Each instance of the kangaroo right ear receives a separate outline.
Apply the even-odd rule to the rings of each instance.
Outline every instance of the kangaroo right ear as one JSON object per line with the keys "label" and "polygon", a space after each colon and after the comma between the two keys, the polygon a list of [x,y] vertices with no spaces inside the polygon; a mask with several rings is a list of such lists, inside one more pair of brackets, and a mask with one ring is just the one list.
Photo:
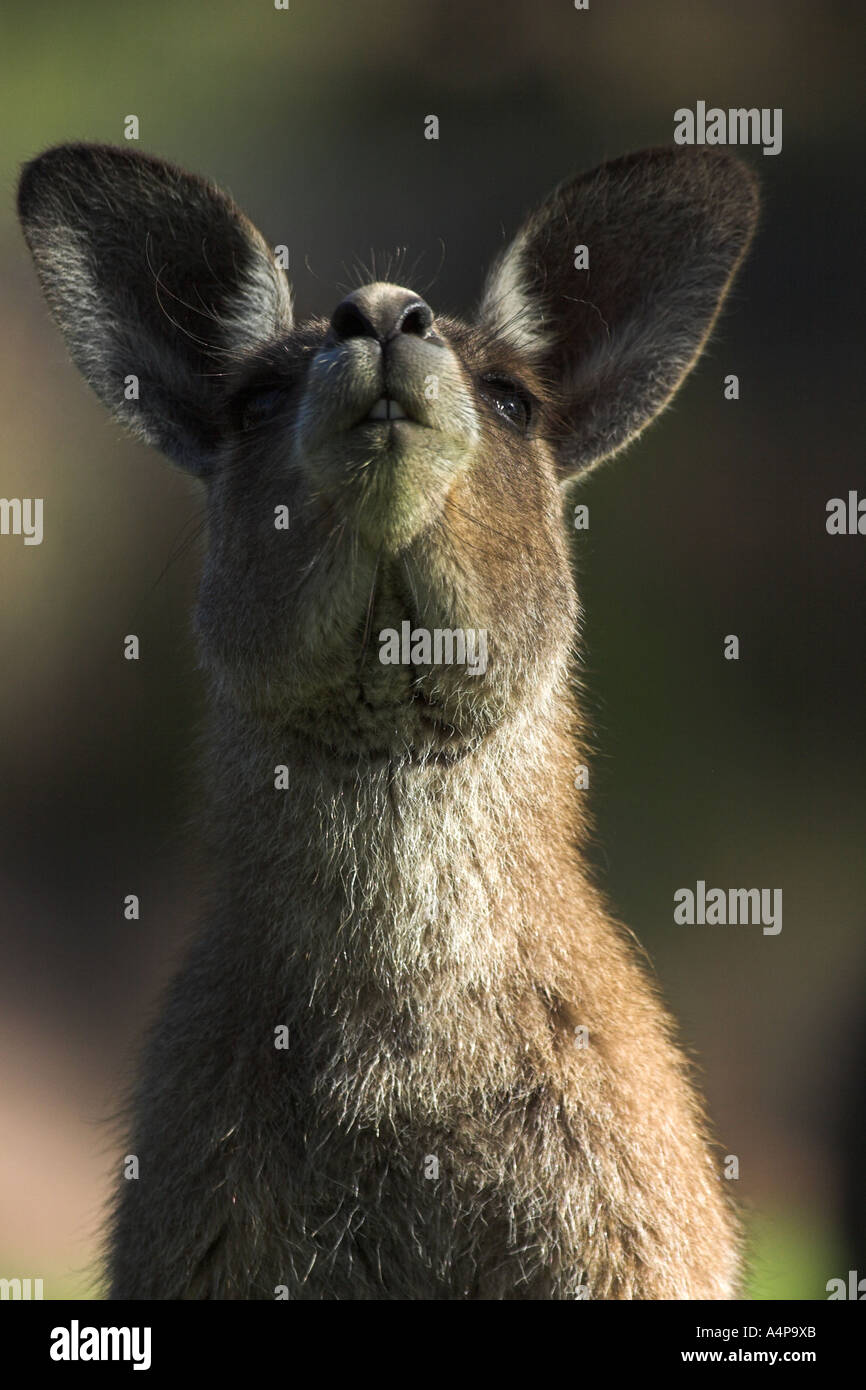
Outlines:
{"label": "kangaroo right ear", "polygon": [[552,385],[560,402],[562,423],[555,446],[563,476],[568,477],[610,455],[634,438],[665,406],[699,356],[755,228],[758,204],[756,181],[747,167],[724,151],[661,148],[631,154],[563,184],[532,215],[491,271],[480,312],[481,321],[528,358]]}
{"label": "kangaroo right ear", "polygon": [[73,144],[53,148],[23,167],[18,194],[19,216],[47,299],[63,333],[73,359],[105,405],[136,434],[191,471],[202,475],[209,470],[219,438],[219,417],[226,369],[230,363],[292,327],[290,288],[263,239],[228,196],[212,184],[148,155],[103,145]]}

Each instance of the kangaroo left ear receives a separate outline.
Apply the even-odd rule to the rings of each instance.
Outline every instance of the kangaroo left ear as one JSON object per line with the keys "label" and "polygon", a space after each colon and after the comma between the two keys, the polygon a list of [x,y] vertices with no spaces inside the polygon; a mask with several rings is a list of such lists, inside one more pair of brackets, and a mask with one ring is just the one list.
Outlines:
{"label": "kangaroo left ear", "polygon": [[74,360],[102,401],[127,427],[191,472],[207,474],[220,441],[220,413],[226,369],[233,361],[291,328],[290,288],[262,237],[226,194],[207,181],[139,151],[92,144],[75,144],[53,148],[24,166],[19,185],[18,212],[47,299]]}
{"label": "kangaroo left ear", "polygon": [[528,220],[490,272],[479,313],[479,322],[505,339],[548,379],[559,400],[562,414],[561,435],[555,442],[564,476],[589,468],[635,438],[671,398],[699,356],[754,231],[758,210],[757,182],[747,167],[733,156],[713,150],[657,149],[634,153],[561,185]]}

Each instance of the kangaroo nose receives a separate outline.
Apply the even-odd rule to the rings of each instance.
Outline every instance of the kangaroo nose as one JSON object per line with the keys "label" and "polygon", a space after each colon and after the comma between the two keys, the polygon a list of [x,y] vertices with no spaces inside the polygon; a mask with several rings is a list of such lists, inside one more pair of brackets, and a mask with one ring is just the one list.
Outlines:
{"label": "kangaroo nose", "polygon": [[334,311],[331,321],[331,330],[340,341],[355,337],[372,337],[382,345],[402,332],[426,338],[430,333],[434,316],[428,304],[416,294],[404,288],[383,282],[366,285],[343,299]]}

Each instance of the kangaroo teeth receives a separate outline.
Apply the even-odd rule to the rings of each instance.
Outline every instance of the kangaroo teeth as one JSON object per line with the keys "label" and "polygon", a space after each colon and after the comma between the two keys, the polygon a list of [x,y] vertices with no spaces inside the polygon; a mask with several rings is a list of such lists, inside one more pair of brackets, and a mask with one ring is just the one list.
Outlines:
{"label": "kangaroo teeth", "polygon": [[398,403],[392,399],[384,397],[376,401],[369,413],[367,418],[371,420],[386,420],[407,419],[406,413]]}

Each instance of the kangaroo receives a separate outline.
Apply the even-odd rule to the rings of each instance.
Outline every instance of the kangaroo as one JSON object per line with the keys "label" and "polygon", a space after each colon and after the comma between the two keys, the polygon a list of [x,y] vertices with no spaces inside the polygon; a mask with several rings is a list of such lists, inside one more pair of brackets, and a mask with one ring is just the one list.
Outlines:
{"label": "kangaroo", "polygon": [[662,410],[698,358],[756,226],[756,182],[743,164],[722,151],[659,148],[631,154],[564,182],[532,213],[492,267],[471,320],[439,314],[413,289],[380,280],[346,294],[327,317],[295,324],[288,281],[262,236],[221,189],[152,156],[98,144],[51,148],[22,169],[18,209],[45,293],[74,359],[103,402],[135,433],[203,482],[209,530],[195,625],[209,696],[204,837],[211,865],[205,921],[152,1029],[130,1103],[129,1153],[139,1158],[139,1177],[119,1181],[107,1234],[107,1296],[117,1299],[719,1299],[739,1296],[740,1240],[689,1066],[653,983],[585,865],[588,812],[574,775],[588,741],[576,684],[578,602],[563,511],[569,481],[625,446]]}

